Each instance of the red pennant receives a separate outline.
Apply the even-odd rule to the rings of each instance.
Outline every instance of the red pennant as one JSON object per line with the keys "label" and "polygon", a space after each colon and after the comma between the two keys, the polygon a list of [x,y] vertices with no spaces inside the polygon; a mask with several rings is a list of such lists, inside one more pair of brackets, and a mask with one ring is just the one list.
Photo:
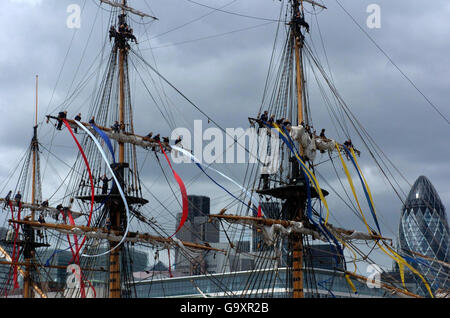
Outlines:
{"label": "red pennant", "polygon": [[[86,156],[79,142],[75,136],[70,125],[67,120],[63,119],[64,124],[65,124],[73,138],[82,156],[88,171],[91,187],[91,204],[88,222],[87,225],[89,228],[91,221],[93,212],[95,191],[94,188],[94,184],[90,167]],[[86,235],[80,244],[78,244],[78,239],[77,235],[74,235],[75,243],[75,253],[71,244],[69,235],[67,235],[69,243],[73,256],[73,261],[79,266],[79,255],[80,251],[84,244],[86,240]],[[85,293],[83,280],[80,274],[80,282],[81,294],[82,298],[85,298]],[[75,225],[74,220],[70,211],[68,211],[69,220],[71,225]]]}
{"label": "red pennant", "polygon": [[186,189],[184,184],[181,178],[180,177],[173,168],[167,155],[161,143],[159,142],[158,142],[163,153],[173,173],[175,178],[179,185],[182,196],[182,207],[183,211],[179,226],[178,227],[174,234],[173,234],[169,237],[172,237],[182,228],[188,217],[188,198]]}

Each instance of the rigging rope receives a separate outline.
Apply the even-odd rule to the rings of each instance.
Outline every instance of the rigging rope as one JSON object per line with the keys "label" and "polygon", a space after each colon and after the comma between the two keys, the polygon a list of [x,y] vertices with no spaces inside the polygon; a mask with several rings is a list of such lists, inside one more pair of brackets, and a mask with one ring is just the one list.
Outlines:
{"label": "rigging rope", "polygon": [[[67,237],[68,241],[72,254],[72,260],[68,262],[71,263],[73,260],[78,267],[80,263],[79,252],[81,248],[78,243],[78,238],[76,234],[74,234],[75,249],[75,253],[74,251],[71,243],[69,234],[67,234]],[[80,285],[81,297],[84,298],[86,297],[85,293],[84,284],[83,280],[81,278],[81,274],[82,272],[80,267],[80,274],[79,279]],[[67,210],[67,214],[69,218],[69,221],[70,225],[75,226],[75,223],[71,213],[70,210]]]}
{"label": "rigging rope", "polygon": [[[327,202],[322,192],[318,182],[316,178],[312,172],[308,169],[303,161],[297,152],[294,151],[289,145],[288,137],[286,135],[279,127],[278,125],[274,123],[273,127],[277,129],[280,137],[290,149],[291,151],[295,156],[302,168],[306,173],[307,176],[310,180],[324,205],[327,211],[327,213],[324,224],[327,225],[329,216],[329,210]],[[270,127],[269,123],[263,122],[266,126]]]}
{"label": "rigging rope", "polygon": [[[287,132],[285,133],[279,128],[280,127],[273,122],[273,126],[277,129],[280,137],[297,159],[302,167],[302,171],[304,174],[307,185],[308,195],[308,217],[313,224],[324,234],[325,238],[329,241],[329,237],[333,240],[341,255],[343,255],[343,251],[341,247],[337,241],[338,239],[343,245],[343,246],[348,248],[353,254],[354,271],[355,273],[357,269],[356,260],[356,255],[355,251],[348,246],[345,241],[333,235],[328,229],[327,221],[329,214],[328,207],[319,186],[314,184],[313,181],[318,182],[317,181],[312,173],[306,166],[302,160],[296,148],[295,152],[291,145],[295,145]],[[321,194],[321,199],[327,209],[327,217],[324,223],[321,216],[319,214],[320,221],[318,225],[312,218],[310,208],[311,204],[310,199],[310,181],[315,187],[317,193]],[[356,293],[356,289],[347,274],[345,279],[355,293]],[[270,127],[267,123],[263,122],[266,126]],[[288,138],[290,141],[289,143]]]}
{"label": "rigging rope", "polygon": [[[68,240],[72,253],[72,260],[68,262],[70,263],[73,261],[77,264],[79,264],[79,251],[78,238],[76,234],[74,234],[75,252],[74,251],[71,244],[69,236],[69,234],[67,234]],[[71,212],[69,211],[71,210],[67,210],[67,214],[69,218],[69,221],[70,225],[74,226],[76,225]]]}
{"label": "rigging rope", "polygon": [[115,159],[115,155],[114,151],[110,138],[100,129],[92,122],[91,125],[96,132],[101,136],[107,145],[112,157],[113,161],[113,163],[116,163]]}
{"label": "rigging rope", "polygon": [[92,258],[102,256],[108,254],[117,248],[123,243],[127,236],[129,229],[130,218],[130,214],[128,204],[125,195],[121,186],[114,172],[110,166],[106,155],[101,146],[99,142],[91,132],[82,124],[78,121],[74,122],[89,135],[94,142],[96,146],[101,154],[103,159],[105,162],[108,169],[109,169],[116,184],[123,201],[126,209],[127,221],[126,229],[123,237],[120,242],[111,249],[103,253],[95,255],[90,255],[82,254],[81,256]]}
{"label": "rigging rope", "polygon": [[357,172],[368,203],[371,212],[379,233],[381,236],[381,230],[379,225],[374,207],[373,199],[369,189],[366,181],[358,164],[353,148],[350,148],[351,152],[351,155],[349,149],[344,145],[344,149],[349,156]]}
{"label": "rigging rope", "polygon": [[[399,266],[400,273],[402,284],[406,289],[404,274],[404,267],[407,267],[421,279],[424,283],[428,291],[432,298],[434,298],[433,294],[428,283],[422,275],[407,262],[405,261],[403,257],[398,254],[389,246],[383,241],[382,242],[389,251],[389,252],[377,241],[376,242],[377,246],[388,256],[394,260]],[[369,233],[373,233],[373,232],[367,222],[358,200],[354,186],[350,175],[347,167],[340,152],[339,146],[336,144],[337,149],[347,177],[349,183],[353,193],[356,202],[364,222],[367,228]],[[346,152],[350,155],[349,156],[356,160],[355,156],[354,151],[350,152]],[[369,200],[368,204],[373,205],[373,201]],[[371,211],[375,210],[373,206],[372,206]],[[363,187],[368,185],[367,184],[363,184]],[[368,195],[370,192],[368,189],[367,191]],[[390,252],[393,254],[388,253]]]}
{"label": "rigging rope", "polygon": [[[314,175],[306,166],[300,156],[297,150],[292,148],[292,145],[295,145],[287,132],[283,132],[277,124],[272,123],[273,127],[276,128],[279,133],[279,136],[295,156],[302,168],[302,171],[304,175],[307,186],[308,196],[308,209],[307,216],[310,221],[323,233],[325,238],[331,243],[329,239],[330,238],[333,240],[341,255],[343,255],[343,251],[341,247],[337,241],[338,240],[346,247],[351,251],[354,256],[353,260],[354,266],[354,273],[357,269],[356,262],[356,253],[342,240],[336,237],[327,229],[327,225],[329,214],[328,206],[326,201],[318,184],[317,180]],[[310,182],[311,182],[319,195],[321,200],[324,204],[327,210],[327,215],[324,223],[321,216],[319,215],[320,220],[318,224],[313,220],[311,210],[311,203]],[[345,279],[355,294],[357,293],[356,289],[353,283],[350,279],[348,275],[345,275]],[[263,124],[270,128],[272,128],[269,124],[263,121]]]}
{"label": "rigging rope", "polygon": [[[92,219],[93,210],[94,206],[94,194],[95,196],[94,184],[90,167],[86,156],[83,149],[74,134],[70,125],[65,118],[63,121],[78,147],[87,168],[91,185],[91,200],[90,209],[87,226],[89,227]],[[71,236],[67,235],[68,242],[72,253],[72,259],[79,267],[79,254],[86,241],[86,236],[84,236],[82,242],[78,245],[78,239],[77,235],[74,235],[75,245],[75,253],[70,241],[70,237]],[[85,299],[85,294],[84,283],[80,276],[81,297]],[[71,225],[76,226],[72,216],[71,212],[69,210],[67,212]]]}
{"label": "rigging rope", "polygon": [[[213,119],[209,116],[198,106],[185,95],[178,89],[166,78],[160,73],[141,56],[136,52],[133,50],[130,51],[153,71],[156,74],[165,82],[171,87],[182,97],[203,115],[207,118],[209,122],[211,122],[223,132],[228,136],[234,139],[229,132],[220,125]],[[233,142],[242,148],[251,156],[253,155],[252,154],[250,150],[236,140]],[[259,162],[260,162],[258,157],[254,156],[253,156]]]}
{"label": "rigging rope", "polygon": [[[323,219],[321,214],[319,214],[319,225],[315,222],[312,216],[311,191],[310,182],[307,177],[307,172],[302,168],[302,172],[304,175],[307,187],[307,194],[308,198],[307,205],[307,216],[310,221],[319,229],[331,245],[329,238],[331,238],[338,249],[338,251],[342,256],[344,255],[342,247],[339,244],[338,239],[343,245],[343,246],[348,248],[352,253],[354,257],[353,259],[354,267],[354,271],[355,273],[357,268],[356,261],[356,254],[344,241],[339,239],[328,230],[327,224]],[[294,149],[290,146],[293,145],[295,149],[295,154],[300,157],[299,152],[288,132],[284,126],[282,126],[285,134],[284,139],[285,135],[289,140],[289,143],[286,144],[293,153]],[[356,291],[351,283],[350,285],[356,294]],[[338,263],[337,257],[335,254],[336,263]],[[275,123],[274,126],[279,128]],[[286,142],[286,140],[282,140]]]}
{"label": "rigging rope", "polygon": [[[18,223],[15,225],[13,225],[15,232],[12,257],[13,275],[14,289],[18,289],[19,287],[18,280],[17,263],[19,259],[20,255],[20,251],[18,246],[17,248],[17,241],[19,233],[20,226]],[[18,202],[18,209],[17,220],[20,221],[20,218],[22,206],[20,202]],[[11,201],[9,203],[11,209],[12,215],[12,220],[14,220],[14,208]],[[17,255],[16,252],[16,248],[17,250]],[[8,280],[9,282],[9,277]]]}
{"label": "rigging rope", "polygon": [[241,17],[259,20],[269,21],[276,22],[288,22],[286,21],[266,18],[253,16],[247,15],[242,14],[234,12],[223,10],[219,8],[215,8],[201,3],[190,0],[185,0],[188,2],[204,7],[217,11],[224,13]]}
{"label": "rigging rope", "polygon": [[[225,188],[218,183],[209,175],[206,172],[202,167],[201,162],[192,154],[186,150],[177,146],[171,146],[171,148],[182,153],[191,159],[203,173],[217,185],[224,190],[234,198],[236,199],[253,210],[257,212],[256,209],[250,206],[246,203],[240,199],[235,196]],[[259,202],[241,185],[231,178],[219,171],[215,169],[210,166],[206,166],[206,169],[212,170],[228,180],[240,188],[249,198],[255,206],[260,206]]]}
{"label": "rigging rope", "polygon": [[418,87],[405,73],[393,60],[387,53],[386,51],[381,48],[381,47],[370,35],[356,20],[343,6],[338,0],[335,0],[338,4],[343,10],[352,20],[358,27],[368,38],[380,51],[389,61],[400,73],[414,88],[427,102],[446,123],[450,125],[450,121],[439,109]]}
{"label": "rigging rope", "polygon": [[[82,147],[74,134],[70,125],[67,121],[66,119],[63,119],[64,124],[65,124],[73,138],[82,156],[86,166],[89,176],[91,187],[91,204],[87,227],[88,226],[90,226],[94,204],[94,198],[95,192],[94,187],[94,183],[90,167],[86,156]],[[83,242],[84,244],[84,239]]]}
{"label": "rigging rope", "polygon": [[44,267],[46,267],[50,266],[50,262],[56,254],[63,252],[71,248],[71,244],[70,246],[64,249],[60,250],[55,249],[51,256],[46,260]]}
{"label": "rigging rope", "polygon": [[[186,26],[203,18],[207,16],[212,14],[218,10],[216,9],[214,9],[199,17],[184,23],[183,24],[173,28],[169,30],[159,34],[155,35],[148,39],[143,41],[139,41],[140,44],[144,42],[149,41],[162,36],[179,29]],[[238,0],[232,0],[232,1],[220,7],[219,9],[223,9],[223,8],[232,4]]]}

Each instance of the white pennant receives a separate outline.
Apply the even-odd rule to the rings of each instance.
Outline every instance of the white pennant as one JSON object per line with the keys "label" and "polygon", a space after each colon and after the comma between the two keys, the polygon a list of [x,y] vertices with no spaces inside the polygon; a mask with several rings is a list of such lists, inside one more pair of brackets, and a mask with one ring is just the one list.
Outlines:
{"label": "white pennant", "polygon": [[126,209],[127,219],[127,226],[123,237],[119,243],[111,249],[101,254],[95,255],[90,255],[82,254],[82,256],[92,258],[102,256],[107,254],[114,250],[122,244],[126,238],[129,230],[129,222],[130,218],[129,214],[129,210],[125,195],[116,176],[111,168],[106,155],[100,144],[93,134],[83,125],[79,121],[75,121],[77,125],[87,133],[92,139],[99,150],[105,162],[113,177],[121,196],[124,203]]}

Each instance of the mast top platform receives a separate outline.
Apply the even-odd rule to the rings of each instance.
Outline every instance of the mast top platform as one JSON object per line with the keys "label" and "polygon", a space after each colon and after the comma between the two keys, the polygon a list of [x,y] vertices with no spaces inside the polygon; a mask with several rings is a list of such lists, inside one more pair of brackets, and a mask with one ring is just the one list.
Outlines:
{"label": "mast top platform", "polygon": [[[122,197],[118,194],[98,194],[94,196],[94,201],[97,203],[104,203],[108,201],[109,199],[114,200],[116,200],[122,202]],[[145,199],[138,197],[126,195],[127,204],[132,205],[136,204],[143,205],[147,204],[149,201]],[[78,196],[75,198],[84,201],[91,201],[92,197],[90,196]]]}
{"label": "mast top platform", "polygon": [[[307,193],[306,192],[306,185],[303,183],[299,183],[295,184],[292,184],[284,186],[273,188],[258,190],[256,190],[257,193],[263,195],[268,195],[280,199],[291,199],[306,197]],[[311,187],[311,198],[319,198],[319,195],[315,189]],[[326,196],[330,193],[322,188],[323,195]]]}

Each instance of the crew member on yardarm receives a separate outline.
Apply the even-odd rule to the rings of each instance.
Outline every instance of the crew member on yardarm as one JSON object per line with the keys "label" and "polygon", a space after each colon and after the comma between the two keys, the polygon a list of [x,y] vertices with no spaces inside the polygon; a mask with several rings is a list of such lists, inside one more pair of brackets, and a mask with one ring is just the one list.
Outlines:
{"label": "crew member on yardarm", "polygon": [[111,225],[112,227],[111,223],[110,218],[107,218],[105,222],[105,227],[107,230],[109,234],[111,230]]}
{"label": "crew member on yardarm", "polygon": [[149,139],[151,139],[153,135],[153,132],[149,132],[151,133],[148,133],[145,137]]}
{"label": "crew member on yardarm", "polygon": [[175,145],[176,145],[180,144],[182,140],[182,136],[178,136],[178,137],[175,141]]}
{"label": "crew member on yardarm", "polygon": [[[353,145],[351,139],[349,139],[345,141],[343,145],[348,149],[350,150],[350,149],[355,147]],[[345,151],[345,155],[348,161],[350,159],[347,151]]]}
{"label": "crew member on yardarm", "polygon": [[257,119],[259,125],[258,130],[258,134],[260,131],[260,130],[264,128],[264,122],[267,122],[269,118],[268,112],[267,110],[262,113],[264,114],[258,114]]}
{"label": "crew member on yardarm", "polygon": [[5,198],[4,208],[5,208],[9,205],[12,192],[11,190],[10,190]]}
{"label": "crew member on yardarm", "polygon": [[289,129],[291,126],[291,124],[290,120],[286,119],[285,119],[282,124],[283,126]]}
{"label": "crew member on yardarm", "polygon": [[17,206],[19,206],[21,201],[22,196],[20,192],[21,191],[18,191],[14,198],[16,202]]}
{"label": "crew member on yardarm", "polygon": [[102,181],[102,194],[107,194],[108,192],[108,187],[109,181],[113,180],[111,179],[113,178],[108,179],[105,173],[101,178],[100,180]]}
{"label": "crew member on yardarm", "polygon": [[299,39],[300,41],[300,45],[303,46],[304,36],[301,31],[301,27],[304,27],[309,34],[309,24],[305,21],[304,17],[298,9],[296,13],[289,24],[294,26],[294,33],[298,41]]}
{"label": "crew member on yardarm", "polygon": [[[45,221],[45,218],[43,212],[41,212],[39,216],[38,221],[39,223],[43,224],[47,223]],[[44,234],[43,236],[42,230],[38,229],[40,230],[37,230],[37,233],[39,237],[41,240],[41,242],[44,238]],[[44,232],[45,234],[45,229]]]}
{"label": "crew member on yardarm", "polygon": [[[56,207],[56,208],[59,212],[57,215],[56,213],[54,217],[57,222],[59,220],[59,216],[62,212],[63,208],[63,205],[62,204],[58,204]],[[65,219],[65,217],[63,214],[63,219]]]}
{"label": "crew member on yardarm", "polygon": [[111,125],[111,129],[112,129],[114,133],[119,133],[120,131],[120,125],[118,121],[116,120],[112,126]]}
{"label": "crew member on yardarm", "polygon": [[128,27],[128,25],[126,25],[126,31],[125,36],[126,34],[127,38],[131,39],[131,41],[134,41],[137,45],[137,40],[133,33],[133,29]]}
{"label": "crew member on yardarm", "polygon": [[267,122],[268,120],[268,111],[264,111],[262,115],[258,118],[259,120]]}
{"label": "crew member on yardarm", "polygon": [[59,112],[58,117],[58,119],[57,130],[61,130],[62,129],[63,119],[66,119],[67,117],[67,111],[62,111],[64,112]]}
{"label": "crew member on yardarm", "polygon": [[114,26],[111,26],[109,32],[109,36],[110,42],[114,36],[115,38],[117,33],[117,32]]}
{"label": "crew member on yardarm", "polygon": [[350,149],[351,148],[353,148],[353,145],[351,139],[348,139],[348,140],[344,142],[344,146],[345,146]]}
{"label": "crew member on yardarm", "polygon": [[294,17],[293,20],[293,22],[300,26],[306,27],[305,28],[306,30],[309,34],[309,25],[305,20],[303,16],[301,14],[299,10]]}
{"label": "crew member on yardarm", "polygon": [[41,206],[45,208],[49,206],[49,204],[48,200],[46,200],[42,202],[41,205]]}
{"label": "crew member on yardarm", "polygon": [[[73,119],[76,121],[81,121],[82,117],[81,119],[81,113],[80,113]],[[76,125],[74,128],[74,132],[76,133],[78,132],[78,128]]]}
{"label": "crew member on yardarm", "polygon": [[276,124],[279,126],[280,126],[284,123],[285,119],[286,118],[283,118],[276,120]]}

